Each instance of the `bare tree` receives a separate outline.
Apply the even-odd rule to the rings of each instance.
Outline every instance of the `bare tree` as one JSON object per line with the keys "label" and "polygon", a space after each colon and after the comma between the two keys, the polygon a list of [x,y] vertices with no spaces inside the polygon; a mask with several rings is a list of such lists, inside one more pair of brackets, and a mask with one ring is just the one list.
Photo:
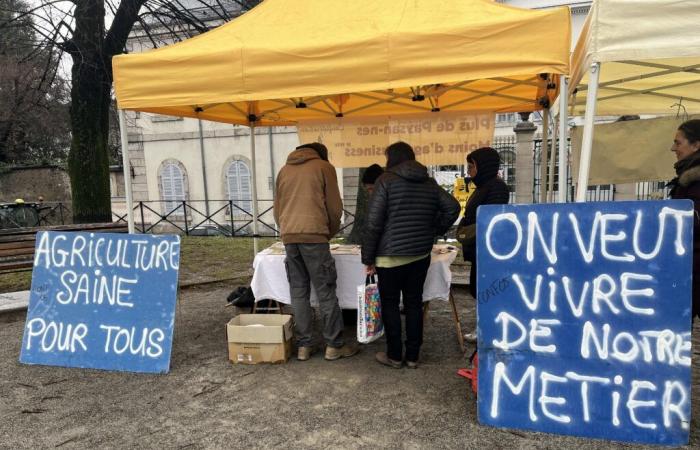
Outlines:
{"label": "bare tree", "polygon": [[111,221],[109,177],[109,115],[113,77],[111,61],[113,56],[125,52],[132,29],[136,28],[140,35],[153,47],[180,40],[200,33],[231,19],[257,4],[256,0],[39,0],[35,6],[25,11],[14,12],[8,27],[32,17],[31,26],[38,38],[26,44],[36,49],[49,49],[68,54],[72,62],[70,77],[70,126],[72,137],[68,159],[68,169],[71,181],[74,218],[77,223]]}
{"label": "bare tree", "polygon": [[16,16],[10,10],[27,10],[30,6],[18,0],[0,0],[0,83],[0,162],[18,164],[49,162],[58,162],[65,160],[70,136],[68,128],[68,86],[57,73],[59,61],[56,54],[46,49],[36,49],[30,44],[35,38],[30,16],[18,21],[11,27],[7,24]]}

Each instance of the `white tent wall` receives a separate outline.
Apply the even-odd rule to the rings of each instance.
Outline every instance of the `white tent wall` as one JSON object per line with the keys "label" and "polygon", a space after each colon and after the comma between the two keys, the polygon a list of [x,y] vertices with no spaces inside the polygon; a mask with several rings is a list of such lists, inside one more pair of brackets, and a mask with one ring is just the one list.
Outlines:
{"label": "white tent wall", "polygon": [[[662,117],[597,124],[593,140],[590,173],[588,180],[589,185],[618,184],[654,181],[667,181],[675,176],[674,164],[677,158],[670,150],[675,131],[681,123],[690,118],[696,118],[700,116],[675,116],[669,117]],[[571,143],[573,170],[577,174],[582,137],[582,127],[575,127],[571,133]]]}
{"label": "white tent wall", "polygon": [[[597,0],[593,4],[572,57],[572,82],[568,89],[574,114],[586,114],[584,134],[580,157],[576,199],[580,201],[585,200],[594,132],[593,119],[596,113],[603,116],[634,114],[671,115],[681,111],[688,114],[700,113],[700,13],[700,5],[697,0]],[[591,66],[600,68],[592,73]]]}

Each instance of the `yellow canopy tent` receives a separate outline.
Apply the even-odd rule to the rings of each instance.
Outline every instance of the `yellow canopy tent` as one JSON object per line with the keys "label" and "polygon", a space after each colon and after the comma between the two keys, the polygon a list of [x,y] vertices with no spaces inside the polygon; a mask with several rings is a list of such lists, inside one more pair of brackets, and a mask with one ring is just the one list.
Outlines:
{"label": "yellow canopy tent", "polygon": [[248,125],[253,113],[256,125],[292,124],[303,120],[333,117],[341,113],[346,116],[428,112],[432,109],[451,110],[531,111],[543,108],[538,102],[547,92],[547,82],[536,75],[568,73],[570,23],[568,9],[526,10],[505,6],[485,0],[363,0],[357,1],[335,0],[267,0],[242,16],[212,31],[176,44],[144,53],[118,56],[113,59],[115,90],[119,108]]}
{"label": "yellow canopy tent", "polygon": [[[244,15],[216,29],[186,41],[144,53],[117,56],[113,60],[115,93],[120,110],[134,110],[253,126],[294,124],[307,120],[438,111],[532,111],[544,108],[556,94],[557,74],[568,74],[570,39],[569,9],[525,10],[482,0],[295,0],[267,0]],[[256,199],[254,146],[253,151],[253,195]],[[257,207],[253,201],[254,227],[257,223]]]}
{"label": "yellow canopy tent", "polygon": [[[576,201],[584,201],[588,183],[593,137],[593,120],[595,115],[655,114],[700,113],[700,6],[696,0],[595,0],[591,8],[572,57],[572,69],[569,95],[573,97],[572,108],[574,113],[585,114],[577,187]],[[624,165],[624,161],[610,161],[611,164]]]}

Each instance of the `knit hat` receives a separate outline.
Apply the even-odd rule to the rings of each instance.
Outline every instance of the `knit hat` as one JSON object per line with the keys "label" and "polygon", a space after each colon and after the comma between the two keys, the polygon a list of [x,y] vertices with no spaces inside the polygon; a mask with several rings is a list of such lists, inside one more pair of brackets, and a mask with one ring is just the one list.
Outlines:
{"label": "knit hat", "polygon": [[473,179],[473,181],[477,187],[483,184],[493,178],[497,177],[501,162],[500,157],[497,151],[490,147],[482,147],[472,152],[467,155],[467,161],[476,163],[477,174]]}
{"label": "knit hat", "polygon": [[377,164],[373,164],[366,168],[363,174],[361,182],[364,184],[374,184],[375,182],[384,172],[383,168]]}

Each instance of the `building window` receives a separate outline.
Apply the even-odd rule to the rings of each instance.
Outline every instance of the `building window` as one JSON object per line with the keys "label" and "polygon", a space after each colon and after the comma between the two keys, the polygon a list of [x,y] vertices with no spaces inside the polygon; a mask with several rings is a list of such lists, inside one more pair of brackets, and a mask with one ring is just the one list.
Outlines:
{"label": "building window", "polygon": [[502,113],[496,115],[496,124],[515,124],[517,121],[517,113]]}
{"label": "building window", "polygon": [[169,161],[162,164],[159,173],[161,192],[161,198],[163,201],[163,211],[166,215],[170,213],[174,216],[184,216],[184,209],[181,203],[186,200],[186,183],[184,171],[177,162]]}
{"label": "building window", "polygon": [[[228,192],[228,198],[232,201],[234,205],[250,214],[252,210],[251,180],[250,171],[246,163],[240,160],[234,160],[229,165],[226,172],[226,177]],[[234,207],[234,214],[241,211]]]}

